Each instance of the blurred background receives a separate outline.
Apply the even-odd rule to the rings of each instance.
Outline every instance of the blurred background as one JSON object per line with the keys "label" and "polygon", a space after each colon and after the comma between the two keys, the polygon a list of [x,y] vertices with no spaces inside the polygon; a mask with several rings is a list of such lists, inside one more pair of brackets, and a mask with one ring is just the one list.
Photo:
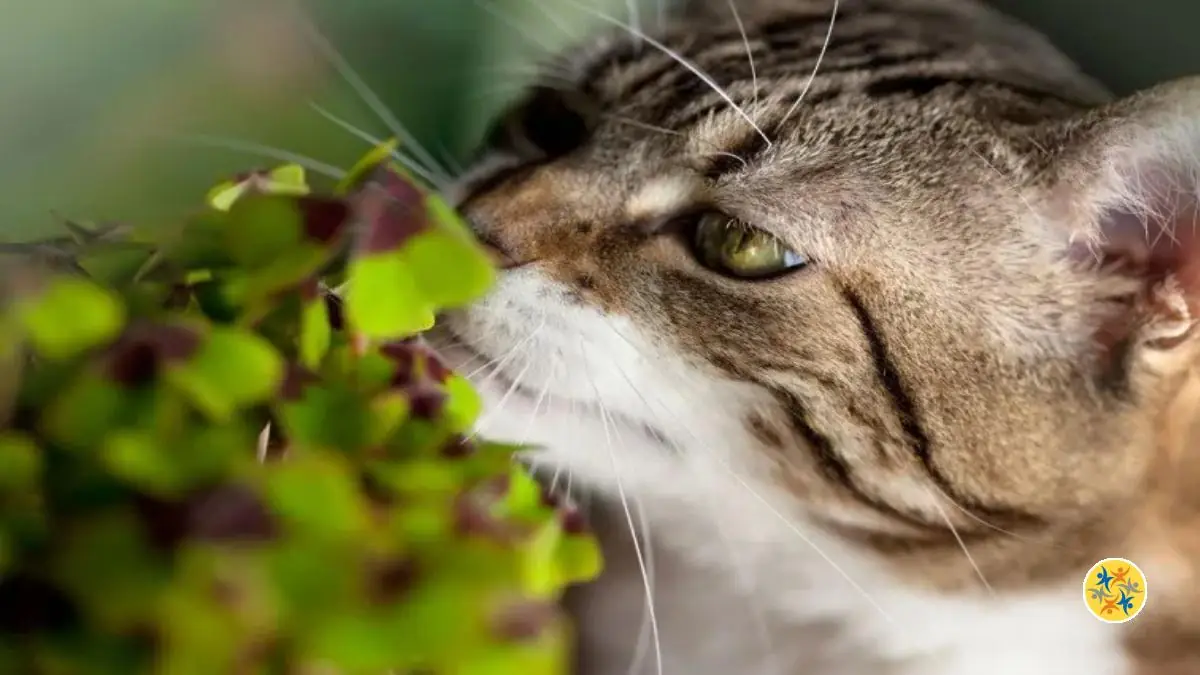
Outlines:
{"label": "blurred background", "polygon": [[[577,7],[581,2],[613,16],[624,16],[625,0],[41,0],[6,3],[0,34],[0,239],[14,240],[46,232],[55,213],[84,220],[124,220],[152,224],[195,208],[208,186],[234,172],[279,162],[268,155],[282,150],[345,169],[370,145],[332,121],[309,102],[376,138],[392,135],[389,126],[309,31],[313,25],[386,107],[443,163],[451,167],[462,161],[489,117],[527,82],[540,55],[573,42],[596,26],[597,20]],[[1172,77],[1200,72],[1200,1],[1182,0],[993,0],[993,4],[1040,27],[1090,72],[1121,94]]]}

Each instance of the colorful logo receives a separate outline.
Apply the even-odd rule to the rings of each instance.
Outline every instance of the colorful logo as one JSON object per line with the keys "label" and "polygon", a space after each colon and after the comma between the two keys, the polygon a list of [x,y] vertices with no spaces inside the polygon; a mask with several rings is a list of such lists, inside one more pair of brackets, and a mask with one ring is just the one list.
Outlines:
{"label": "colorful logo", "polygon": [[1135,564],[1123,558],[1109,558],[1097,562],[1089,571],[1083,582],[1083,592],[1085,604],[1089,611],[1100,620],[1109,623],[1125,623],[1137,616],[1144,608],[1147,597],[1147,583],[1142,570]]}

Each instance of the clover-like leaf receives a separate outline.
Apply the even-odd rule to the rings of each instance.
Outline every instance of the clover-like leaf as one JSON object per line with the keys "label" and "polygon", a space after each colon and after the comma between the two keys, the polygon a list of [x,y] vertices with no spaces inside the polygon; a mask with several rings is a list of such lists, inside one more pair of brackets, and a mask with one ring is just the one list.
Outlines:
{"label": "clover-like leaf", "polygon": [[215,209],[222,211],[229,211],[238,199],[248,192],[278,195],[302,196],[311,192],[307,182],[304,168],[296,164],[286,164],[267,171],[254,171],[235,177],[216,186],[208,192],[206,202]]}
{"label": "clover-like leaf", "polygon": [[269,342],[255,334],[237,328],[216,326],[212,328],[195,354],[171,367],[166,373],[166,377],[174,386],[188,394],[192,402],[212,418],[219,421],[228,420],[237,409],[266,401],[277,391],[284,377],[284,360]]}
{"label": "clover-like leaf", "polygon": [[305,454],[294,458],[276,467],[266,476],[267,498],[272,511],[278,515],[294,533],[306,537],[344,539],[364,535],[368,530],[368,516],[365,504],[348,465],[333,455]]}
{"label": "clover-like leaf", "polygon": [[452,375],[443,383],[447,398],[445,409],[445,418],[448,428],[453,431],[461,433],[468,431],[473,427],[483,408],[483,401],[475,389],[465,377],[458,375]]}
{"label": "clover-like leaf", "polygon": [[302,300],[301,319],[299,340],[300,360],[303,365],[313,370],[318,368],[329,349],[332,339],[332,329],[329,312],[329,306],[318,284],[314,281],[306,285],[302,290]]}
{"label": "clover-like leaf", "polygon": [[384,340],[416,334],[432,327],[434,323],[434,309],[422,295],[410,269],[405,265],[402,258],[394,254],[363,255],[352,260],[349,270],[349,284],[346,294],[346,318],[353,330],[369,338]]}
{"label": "clover-like leaf", "polygon": [[43,289],[29,297],[18,298],[15,314],[29,341],[38,353],[50,359],[66,359],[108,342],[118,334],[125,322],[125,310],[119,298],[112,292],[86,279],[68,276],[51,278]]}
{"label": "clover-like leaf", "polygon": [[359,188],[369,175],[382,166],[388,166],[399,147],[397,139],[389,139],[375,146],[356,162],[347,174],[339,183],[335,193],[344,195],[348,194]]}

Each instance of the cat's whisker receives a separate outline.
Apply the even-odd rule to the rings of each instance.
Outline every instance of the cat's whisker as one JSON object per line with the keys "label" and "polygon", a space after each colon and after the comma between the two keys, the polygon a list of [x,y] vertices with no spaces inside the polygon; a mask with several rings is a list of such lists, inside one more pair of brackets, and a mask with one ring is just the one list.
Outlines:
{"label": "cat's whisker", "polygon": [[[315,102],[309,101],[309,107],[316,113],[353,136],[373,146],[377,146],[383,143],[383,139],[377,138],[366,132],[349,122],[329,111]],[[444,186],[438,185],[437,179],[421,165],[397,150],[391,153],[393,158],[406,169],[436,188],[441,190]]]}
{"label": "cat's whisker", "polygon": [[[734,481],[784,525],[794,533],[800,540],[811,548],[858,592],[875,609],[889,622],[893,622],[892,616],[885,611],[868,591],[864,588],[791,520],[784,515],[768,500],[760,494],[726,462],[709,450],[708,453]],[[708,445],[694,434],[687,426],[680,423],[678,418],[668,407],[667,411],[673,415],[675,424],[702,447],[708,449]],[[605,324],[610,331],[639,353],[637,347],[613,326]],[[632,391],[649,407],[649,403],[637,388],[633,386]]]}
{"label": "cat's whisker", "polygon": [[500,10],[492,0],[474,0],[475,4],[481,9],[491,15],[511,28],[520,37],[537,48],[544,54],[548,54],[554,51],[554,46],[544,41],[537,33],[522,25],[510,15]]}
{"label": "cat's whisker", "polygon": [[542,406],[548,399],[549,392],[554,382],[558,367],[562,364],[562,359],[556,356],[551,362],[548,374],[535,400],[533,409],[529,419],[520,436],[521,442],[525,442],[528,437],[533,425],[537,420],[541,411]]}
{"label": "cat's whisker", "polygon": [[346,82],[398,140],[411,149],[427,171],[442,178],[442,180],[448,182],[446,172],[408,131],[341,53],[316,25],[307,12],[300,7],[298,0],[293,0],[300,12],[305,30],[312,42]]}
{"label": "cat's whisker", "polygon": [[727,0],[729,6],[745,47],[752,80],[753,94],[753,101],[756,106],[759,100],[759,88],[755,61],[751,44],[747,34],[746,29],[736,5],[736,0]]}
{"label": "cat's whisker", "polygon": [[438,142],[435,147],[435,151],[439,156],[443,164],[452,171],[454,176],[461,176],[466,173],[466,168],[454,157],[452,152],[443,144]]}
{"label": "cat's whisker", "polygon": [[775,127],[781,130],[785,123],[798,108],[808,93],[815,79],[829,46],[839,10],[840,0],[833,0],[833,6],[827,32],[822,47],[815,64],[799,96]]}
{"label": "cat's whisker", "polygon": [[478,72],[482,75],[494,75],[528,79],[552,85],[569,85],[572,81],[569,73],[552,65],[533,65],[504,64],[480,68]]}
{"label": "cat's whisker", "polygon": [[470,381],[477,375],[489,367],[493,367],[493,369],[479,384],[481,385],[490,382],[498,372],[524,345],[535,337],[545,326],[545,317],[543,316],[542,320],[536,328],[516,343],[502,356],[492,360],[480,367],[463,376]]}
{"label": "cat's whisker", "polygon": [[[726,531],[719,516],[712,507],[705,504],[712,512],[710,518],[717,536],[728,551],[731,564],[736,574],[741,578],[738,582],[748,586],[752,593],[747,599],[747,606],[763,641],[764,652],[772,662],[773,667],[767,672],[777,675],[783,675],[784,671],[778,661],[775,648],[763,610],[753,599],[757,593],[759,585],[751,571],[750,565],[740,558],[732,539]],[[614,361],[611,365],[633,393],[642,401],[646,412],[650,414],[659,425],[664,427],[662,418],[620,365]],[[671,438],[663,438],[677,454],[683,455],[683,449]],[[656,398],[656,402],[661,406],[665,407],[661,400]]]}
{"label": "cat's whisker", "polygon": [[565,0],[583,11],[618,27],[652,46],[685,68],[707,85],[716,93],[755,130],[763,140],[767,149],[773,148],[773,143],[769,137],[746,111],[736,103],[726,90],[716,83],[712,77],[698,66],[685,57],[656,39],[616,19],[598,11],[580,4],[577,0]]}
{"label": "cat's whisker", "polygon": [[314,173],[336,180],[340,180],[345,177],[347,172],[337,167],[304,155],[279,148],[254,142],[225,137],[188,134],[190,135],[171,135],[168,140],[253,155],[282,162],[297,164]]}
{"label": "cat's whisker", "polygon": [[[644,122],[624,116],[609,113],[605,113],[600,116],[620,124],[624,124],[648,131],[660,133],[667,135],[687,138],[687,134],[678,131]],[[714,148],[713,155],[729,157],[741,163],[744,169],[749,167],[748,163],[744,158],[736,154],[720,150],[715,145],[707,144]]]}
{"label": "cat's whisker", "polygon": [[[651,533],[645,508],[638,500],[634,499],[632,505],[638,516],[638,529],[631,528],[631,535],[636,539],[640,531],[643,545],[642,552],[645,564],[646,603],[643,609],[643,617],[634,654],[627,671],[628,675],[638,675],[644,660],[648,657],[650,645],[653,644],[660,649],[653,600],[656,586],[653,547],[650,541]],[[624,442],[614,422],[611,430],[619,446],[625,446]],[[662,672],[661,653],[658,659],[658,673]],[[603,404],[598,401],[604,415]],[[581,345],[585,342],[581,338]]]}
{"label": "cat's whisker", "polygon": [[632,33],[639,36],[639,48],[644,44],[643,32],[641,29],[640,16],[638,9],[637,0],[626,0],[628,21],[628,25]]}
{"label": "cat's whisker", "polygon": [[952,520],[941,505],[941,500],[937,498],[933,491],[926,487],[928,493],[934,506],[946,524],[965,556],[968,562],[980,580],[989,595],[995,596],[994,590],[981,569],[967,547],[958,530],[955,526]]}
{"label": "cat's whisker", "polygon": [[[969,519],[983,526],[992,530],[1012,537],[1022,541],[1032,541],[1032,539],[998,526],[983,519],[971,511],[960,504],[943,490],[935,484],[927,487],[938,493],[942,498],[945,501]],[[1057,543],[1052,545],[1059,546]]]}
{"label": "cat's whisker", "polygon": [[[642,664],[648,656],[650,644],[653,637],[653,625],[650,612],[651,602],[648,601],[643,610],[642,624],[639,630],[638,639],[628,671],[628,675],[635,675],[640,672]],[[648,598],[653,596],[656,585],[653,547],[650,542],[650,529],[644,506],[635,499],[633,505],[638,517],[638,525],[643,536],[644,551],[647,573]]]}
{"label": "cat's whisker", "polygon": [[506,391],[497,402],[494,407],[484,414],[477,425],[476,431],[472,433],[471,438],[474,438],[478,433],[478,428],[487,421],[492,419],[503,411],[505,405],[513,394],[516,392],[521,385],[524,377],[537,361],[537,355],[532,352],[527,350],[525,356],[525,365],[511,378],[511,382]]}
{"label": "cat's whisker", "polygon": [[620,467],[613,449],[612,423],[588,364],[587,354],[582,341],[580,347],[583,370],[593,390],[605,438],[606,446],[619,498],[629,529],[632,543],[643,582],[646,599],[646,610],[650,618],[652,636],[654,644],[657,675],[663,675],[663,655],[650,576],[642,546],[640,542],[628,499],[621,476]]}

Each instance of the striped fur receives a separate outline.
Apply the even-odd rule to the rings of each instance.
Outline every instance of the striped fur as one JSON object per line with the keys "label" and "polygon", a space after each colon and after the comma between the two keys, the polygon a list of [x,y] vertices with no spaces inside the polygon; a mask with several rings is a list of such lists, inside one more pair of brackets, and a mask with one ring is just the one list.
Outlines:
{"label": "striped fur", "polygon": [[[1200,460],[1186,451],[1192,441],[1193,315],[1200,316],[1200,247],[1180,230],[1200,214],[1200,84],[1188,80],[1115,102],[1038,35],[972,0],[842,0],[831,32],[831,0],[762,0],[698,0],[641,39],[617,28],[564,55],[553,70],[573,76],[559,91],[539,90],[523,113],[557,149],[548,157],[498,132],[486,158],[459,186],[459,205],[508,268],[488,301],[444,320],[451,357],[500,360],[478,386],[503,413],[486,417],[485,432],[542,444],[535,461],[571,475],[574,488],[594,496],[613,567],[602,582],[578,593],[584,673],[626,673],[641,627],[644,583],[620,530],[636,524],[657,561],[656,608],[666,673],[953,675],[1194,672],[1200,655],[1200,622],[1186,614],[1200,596],[1195,557],[1200,510],[1189,496],[1200,483]],[[716,275],[697,264],[685,244],[687,217],[702,209],[718,209],[777,235],[814,264],[778,280],[749,283]],[[1132,558],[1146,569],[1157,598],[1134,623],[1109,627],[1087,615],[1078,588],[1092,562],[1112,555]],[[632,672],[657,672],[651,657]]]}

